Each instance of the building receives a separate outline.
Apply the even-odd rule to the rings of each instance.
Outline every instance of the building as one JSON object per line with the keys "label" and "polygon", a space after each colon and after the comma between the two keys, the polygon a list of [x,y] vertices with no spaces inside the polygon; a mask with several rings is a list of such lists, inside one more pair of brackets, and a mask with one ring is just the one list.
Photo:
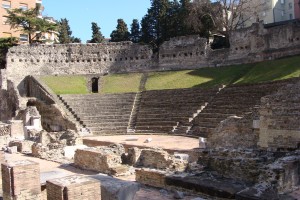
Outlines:
{"label": "building", "polygon": [[15,29],[11,29],[10,25],[6,23],[7,20],[5,16],[7,13],[6,9],[10,9],[21,8],[25,10],[33,8],[37,7],[36,6],[36,4],[42,4],[42,0],[0,0],[1,1],[0,16],[1,17],[0,22],[0,36],[1,38],[14,37],[19,38],[20,43],[27,43],[28,41],[28,35],[24,34],[21,32]]}

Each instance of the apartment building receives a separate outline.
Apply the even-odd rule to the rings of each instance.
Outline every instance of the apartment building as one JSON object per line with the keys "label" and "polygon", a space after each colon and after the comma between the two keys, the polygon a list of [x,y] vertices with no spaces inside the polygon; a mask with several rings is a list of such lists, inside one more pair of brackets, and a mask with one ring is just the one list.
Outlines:
{"label": "apartment building", "polygon": [[5,15],[7,15],[7,13],[6,9],[11,9],[20,8],[25,10],[33,8],[37,7],[36,6],[36,4],[42,4],[42,0],[0,0],[1,2],[0,15],[0,36],[1,38],[10,37],[14,37],[19,38],[20,43],[27,43],[28,41],[28,35],[27,35],[16,29],[11,29],[10,25],[6,23],[6,19]]}
{"label": "apartment building", "polygon": [[252,23],[260,21],[263,21],[265,25],[266,24],[284,21],[296,19],[300,19],[300,0],[253,0],[249,1],[252,6],[249,6],[254,9],[252,11],[251,8],[245,17],[246,18],[250,19],[245,23],[243,27],[247,27],[252,25]]}

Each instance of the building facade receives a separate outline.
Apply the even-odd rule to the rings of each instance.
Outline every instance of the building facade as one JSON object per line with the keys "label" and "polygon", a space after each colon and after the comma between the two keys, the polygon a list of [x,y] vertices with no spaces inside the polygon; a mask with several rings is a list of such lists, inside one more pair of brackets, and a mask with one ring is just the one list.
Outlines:
{"label": "building facade", "polygon": [[253,10],[251,10],[247,13],[249,20],[246,22],[244,27],[248,27],[252,25],[252,23],[258,22],[259,21],[263,21],[264,24],[268,24],[273,23],[290,20],[296,19],[300,19],[300,7],[299,0],[251,0],[250,3],[252,6]]}
{"label": "building facade", "polygon": [[7,15],[7,13],[6,9],[13,9],[20,8],[25,10],[35,8],[36,6],[36,4],[42,4],[42,0],[0,0],[1,2],[0,15],[0,38],[14,37],[18,38],[20,43],[27,43],[28,41],[28,36],[17,29],[11,29],[10,25],[6,23],[7,19],[5,16]]}

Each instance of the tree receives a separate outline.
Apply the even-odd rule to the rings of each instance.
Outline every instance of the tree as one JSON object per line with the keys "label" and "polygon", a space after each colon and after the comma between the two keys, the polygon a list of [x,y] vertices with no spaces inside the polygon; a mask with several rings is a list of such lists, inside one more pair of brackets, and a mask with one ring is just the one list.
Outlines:
{"label": "tree", "polygon": [[117,21],[117,25],[116,30],[112,31],[111,36],[110,34],[111,39],[111,43],[112,42],[129,41],[129,37],[130,33],[128,32],[128,28],[126,23],[125,23],[123,19],[118,19]]}
{"label": "tree", "polygon": [[4,69],[6,66],[6,55],[8,51],[9,48],[13,46],[17,45],[18,41],[17,38],[13,37],[8,37],[10,38],[0,38],[0,69]]}
{"label": "tree", "polygon": [[[229,36],[230,32],[237,29],[242,28],[255,22],[259,20],[258,15],[261,10],[263,7],[264,2],[259,0],[217,0],[214,7],[214,12],[213,16],[214,20],[215,23],[222,27],[223,30],[221,32],[226,36],[224,37],[229,38]],[[223,13],[221,14],[215,14],[216,13]]]}
{"label": "tree", "polygon": [[93,22],[92,23],[92,39],[88,42],[91,43],[99,43],[103,42],[104,38],[104,37],[100,31],[100,27],[98,27],[97,23]]}
{"label": "tree", "polygon": [[20,30],[24,33],[28,35],[29,43],[31,44],[36,41],[40,42],[40,36],[44,33],[49,33],[53,31],[56,31],[57,27],[57,25],[42,18],[38,17],[40,9],[40,4],[37,4],[36,8],[26,10],[20,9],[22,8],[17,9],[7,10],[8,15],[4,17],[7,17],[7,23],[10,24],[11,28]]}
{"label": "tree", "polygon": [[63,44],[71,43],[72,32],[70,28],[68,20],[66,18],[62,18],[59,22],[59,37],[58,35],[60,43]]}
{"label": "tree", "polygon": [[160,44],[168,38],[167,30],[168,24],[168,19],[167,14],[168,10],[170,7],[170,2],[167,0],[151,0],[151,6],[148,10],[147,14],[143,17],[142,22],[142,42],[148,43],[152,44],[153,48],[156,49],[158,48]]}
{"label": "tree", "polygon": [[137,19],[133,19],[133,21],[131,25],[130,40],[134,43],[138,43],[140,41],[141,37],[141,33],[139,21]]}
{"label": "tree", "polygon": [[60,44],[77,43],[81,43],[81,39],[76,37],[72,36],[72,32],[70,26],[69,27],[69,22],[66,18],[62,18],[58,23],[59,26],[58,31],[59,35],[58,36]]}

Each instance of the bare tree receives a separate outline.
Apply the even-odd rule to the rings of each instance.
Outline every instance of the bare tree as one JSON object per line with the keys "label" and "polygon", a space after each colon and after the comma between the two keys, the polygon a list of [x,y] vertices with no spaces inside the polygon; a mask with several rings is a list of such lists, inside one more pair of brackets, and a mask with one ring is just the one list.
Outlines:
{"label": "bare tree", "polygon": [[231,31],[248,26],[255,22],[259,21],[259,14],[261,11],[262,5],[262,1],[258,0],[218,0],[215,2],[219,5],[217,7],[216,5],[217,11],[218,12],[223,14],[221,15],[214,15],[217,17],[220,17],[215,20],[223,27],[223,32],[225,36],[228,36]]}
{"label": "bare tree", "polygon": [[199,30],[205,25],[203,22],[206,18],[206,21],[209,17],[213,26],[212,28],[217,30],[223,34],[227,37],[229,36],[229,32],[236,29],[246,27],[259,20],[259,14],[262,9],[262,4],[263,4],[261,0],[216,0],[212,2],[208,0],[194,0],[191,9],[189,18],[188,22],[194,29]]}

